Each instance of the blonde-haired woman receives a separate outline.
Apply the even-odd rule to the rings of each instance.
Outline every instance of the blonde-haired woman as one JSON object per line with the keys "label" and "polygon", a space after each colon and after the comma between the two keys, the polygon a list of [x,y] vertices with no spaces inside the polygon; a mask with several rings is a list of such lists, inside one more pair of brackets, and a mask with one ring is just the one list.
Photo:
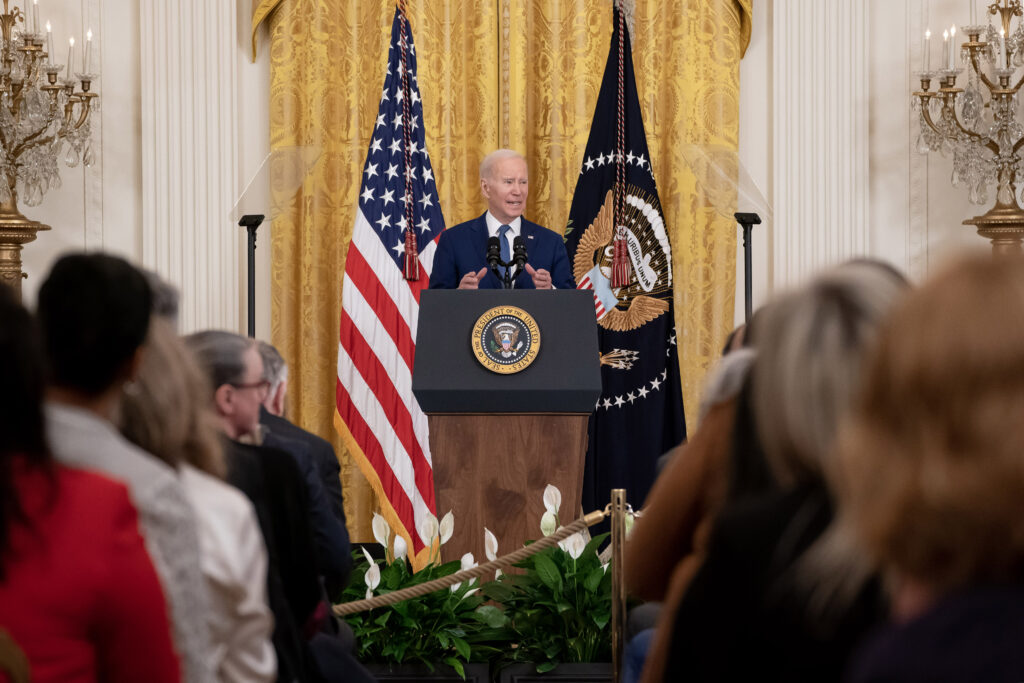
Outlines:
{"label": "blonde-haired woman", "polygon": [[126,395],[121,408],[121,430],[128,439],[179,470],[185,492],[195,509],[200,543],[200,565],[209,591],[213,664],[219,680],[225,683],[271,681],[276,677],[276,659],[271,640],[273,621],[267,602],[267,552],[252,504],[240,491],[222,481],[225,469],[215,418],[208,410],[209,385],[199,366],[166,319],[155,317],[151,325],[147,348],[138,377]]}
{"label": "blonde-haired woman", "polygon": [[1017,260],[993,261],[988,254],[956,262],[909,296],[884,329],[851,420],[841,438],[838,454],[842,476],[839,501],[861,544],[891,582],[896,624],[865,648],[850,674],[853,681],[931,682],[954,681],[1018,682],[1024,680],[1024,264]]}
{"label": "blonde-haired woman", "polygon": [[833,510],[830,492],[834,468],[830,457],[838,424],[855,392],[864,356],[883,317],[906,289],[905,281],[889,268],[870,262],[855,262],[825,272],[800,289],[774,300],[759,315],[755,332],[757,354],[750,382],[755,428],[777,486],[770,490],[730,500],[717,517],[703,563],[691,582],[674,618],[669,659],[657,680],[645,674],[645,680],[686,681],[754,680],[763,681],[822,681],[838,679],[856,642],[885,614],[877,586],[856,562],[856,554],[832,528]]}

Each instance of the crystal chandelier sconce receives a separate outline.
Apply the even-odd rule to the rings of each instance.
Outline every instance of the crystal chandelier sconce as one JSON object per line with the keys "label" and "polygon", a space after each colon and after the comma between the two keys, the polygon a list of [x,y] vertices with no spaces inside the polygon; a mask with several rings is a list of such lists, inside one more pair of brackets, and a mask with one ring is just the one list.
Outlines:
{"label": "crystal chandelier sconce", "polygon": [[18,209],[19,196],[27,207],[39,205],[47,191],[60,186],[58,160],[71,167],[92,164],[91,133],[91,114],[98,110],[98,95],[91,90],[94,80],[91,30],[86,35],[81,60],[76,60],[75,39],[70,38],[67,64],[56,63],[51,24],[39,25],[38,0],[24,0],[24,8],[10,7],[10,0],[2,0],[0,60],[0,282],[20,291],[22,278],[21,246],[34,240],[38,231],[49,230],[49,226],[26,218]]}
{"label": "crystal chandelier sconce", "polygon": [[[1024,127],[1018,118],[1018,92],[1024,84],[1024,77],[1016,78],[1019,67],[1024,66],[1024,29],[1021,0],[1000,0],[982,7],[989,23],[978,22],[976,0],[969,0],[970,24],[959,29],[954,25],[944,30],[942,54],[937,66],[932,60],[932,34],[927,30],[922,42],[922,70],[914,74],[920,82],[920,91],[913,93],[913,108],[920,117],[920,135],[916,146],[920,152],[936,151],[953,158],[952,185],[966,188],[970,202],[984,206],[990,202],[989,188],[995,187],[995,204],[988,212],[964,221],[965,225],[974,225],[980,235],[991,240],[996,255],[1021,254],[1024,235],[1024,167],[1021,163],[1020,150],[1024,142]],[[958,78],[966,72],[963,87],[957,87]],[[957,40],[965,34],[968,40],[958,45]]]}

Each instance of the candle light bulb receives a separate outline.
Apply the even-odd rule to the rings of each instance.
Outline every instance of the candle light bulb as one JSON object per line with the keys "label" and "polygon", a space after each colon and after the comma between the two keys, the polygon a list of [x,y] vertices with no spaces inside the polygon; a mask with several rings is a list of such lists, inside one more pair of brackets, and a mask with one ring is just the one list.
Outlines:
{"label": "candle light bulb", "polygon": [[91,63],[92,33],[91,29],[88,29],[86,35],[86,42],[83,59],[83,73],[87,74],[91,74]]}
{"label": "candle light bulb", "polygon": [[955,41],[956,39],[956,26],[952,25],[950,29],[951,48],[950,48],[948,69],[955,70],[957,63],[957,46]]}
{"label": "candle light bulb", "polygon": [[925,42],[923,47],[924,51],[924,69],[926,72],[930,72],[930,40],[931,34],[930,29],[926,29],[925,36]]}
{"label": "candle light bulb", "polygon": [[52,28],[51,24],[48,20],[46,23],[47,41],[47,63],[49,66],[53,66],[53,53],[52,32]]}
{"label": "candle light bulb", "polygon": [[73,36],[69,38],[69,49],[67,67],[67,71],[66,78],[70,81],[72,74],[72,67],[74,56],[74,48],[75,40]]}

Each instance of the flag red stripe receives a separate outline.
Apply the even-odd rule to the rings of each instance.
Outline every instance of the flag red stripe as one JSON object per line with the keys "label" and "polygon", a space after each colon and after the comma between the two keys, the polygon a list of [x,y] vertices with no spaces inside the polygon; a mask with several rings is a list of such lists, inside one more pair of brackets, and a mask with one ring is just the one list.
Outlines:
{"label": "flag red stripe", "polygon": [[391,469],[380,445],[373,433],[355,405],[343,384],[338,380],[336,391],[336,402],[339,414],[352,436],[360,446],[373,468],[378,474],[383,490],[396,513],[406,526],[406,530],[413,540],[414,552],[424,547],[416,530],[412,503]]}
{"label": "flag red stripe", "polygon": [[341,342],[357,370],[369,386],[374,387],[374,392],[396,434],[412,461],[415,474],[415,483],[428,507],[434,509],[434,495],[431,465],[425,457],[415,433],[411,414],[405,400],[396,390],[389,375],[350,317],[348,311],[343,309],[341,319]]}
{"label": "flag red stripe", "polygon": [[349,250],[346,262],[345,275],[352,280],[393,340],[407,366],[412,369],[415,349],[415,345],[408,325],[392,299],[384,289],[374,271],[358,249],[353,246]]}

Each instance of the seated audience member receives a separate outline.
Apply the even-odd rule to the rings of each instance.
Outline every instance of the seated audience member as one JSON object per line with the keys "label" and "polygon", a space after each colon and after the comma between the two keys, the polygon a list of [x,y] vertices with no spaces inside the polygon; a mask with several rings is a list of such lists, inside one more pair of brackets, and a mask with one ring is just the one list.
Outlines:
{"label": "seated audience member", "polygon": [[848,539],[833,522],[831,491],[835,472],[830,457],[838,425],[858,385],[863,355],[873,341],[880,321],[905,290],[905,283],[872,264],[850,263],[822,274],[805,287],[770,303],[758,318],[756,332],[757,357],[753,364],[750,389],[757,432],[776,485],[766,491],[728,500],[714,522],[703,562],[696,570],[674,616],[661,622],[670,629],[667,661],[648,660],[644,681],[710,680],[821,681],[839,679],[850,653],[866,631],[881,619],[885,608],[878,586]]}
{"label": "seated audience member", "polygon": [[[242,444],[238,439],[259,437],[259,409],[269,386],[263,379],[262,361],[253,340],[229,332],[205,331],[186,337],[187,344],[196,354],[211,380],[214,406],[223,432],[227,437],[228,480],[248,495],[256,507],[267,544],[272,574],[279,573],[286,599],[283,607],[275,607],[274,586],[270,588],[271,606],[277,619],[292,619],[302,637],[297,643],[303,659],[300,663],[309,674],[331,681],[359,682],[373,680],[333,632],[334,623],[321,599],[323,592],[318,579],[321,565],[313,540],[313,519],[335,522],[321,491],[319,509],[313,510],[308,487],[318,483],[308,458],[305,477],[300,471],[295,454],[264,445]],[[279,668],[283,667],[281,650],[278,646]],[[275,646],[279,635],[275,629]]]}
{"label": "seated audience member", "polygon": [[[264,445],[286,451],[295,458],[306,481],[310,495],[310,512],[322,574],[329,597],[337,598],[345,588],[352,565],[350,540],[345,523],[339,476],[340,468],[331,446],[324,441],[293,425],[283,418],[268,412],[267,405],[283,411],[284,397],[287,387],[287,369],[279,353],[270,345],[263,342],[255,342],[263,368],[262,378],[267,388],[259,413],[260,428],[257,432]],[[325,453],[321,445],[326,445],[329,451]]]}
{"label": "seated audience member", "polygon": [[847,678],[853,682],[936,683],[975,681],[1014,683],[1024,680],[1024,422],[1024,270],[1019,259],[993,260],[988,254],[957,262],[928,281],[896,310],[883,330],[849,423],[840,438],[837,463],[843,476],[839,506],[871,560],[877,563],[893,590],[894,623],[862,649]]}
{"label": "seated audience member", "polygon": [[240,491],[222,481],[226,470],[219,435],[209,403],[208,382],[189,351],[175,333],[169,321],[156,315],[151,323],[146,352],[131,391],[126,394],[120,410],[121,432],[132,442],[179,470],[185,491],[196,511],[200,544],[200,560],[210,599],[210,628],[212,665],[220,682],[254,682],[275,680],[276,661],[271,641],[273,622],[267,603],[267,553],[252,504]]}
{"label": "seated audience member", "polygon": [[332,511],[342,527],[346,529],[343,494],[340,479],[340,463],[330,442],[292,423],[284,417],[286,396],[288,387],[288,367],[283,358],[275,347],[265,342],[260,341],[257,346],[264,364],[264,379],[270,383],[268,394],[261,410],[260,422],[266,430],[289,439],[301,441],[308,445]]}
{"label": "seated audience member", "polygon": [[54,462],[44,437],[43,396],[43,366],[38,335],[30,317],[9,288],[0,285],[0,353],[6,368],[0,375],[0,413],[5,421],[0,433],[0,638],[5,652],[16,648],[28,660],[23,679],[37,683],[93,681],[153,681],[175,683],[181,680],[180,665],[172,643],[166,602],[155,570],[139,531],[137,514],[125,485],[110,478]]}
{"label": "seated audience member", "polygon": [[240,489],[254,505],[268,553],[268,598],[275,621],[273,639],[278,661],[278,681],[309,680],[315,670],[310,657],[305,633],[316,629],[321,598],[316,555],[308,512],[308,492],[294,458],[279,449],[242,443],[239,438],[250,437],[258,431],[259,406],[265,395],[261,361],[252,340],[230,332],[204,331],[185,337],[186,345],[193,351],[210,384],[212,403],[224,441],[228,482]]}
{"label": "seated audience member", "polygon": [[144,276],[123,259],[103,254],[72,254],[59,259],[42,285],[38,296],[38,315],[51,375],[46,410],[47,435],[57,461],[72,466],[103,473],[126,484],[139,515],[140,528],[169,603],[175,646],[182,659],[185,681],[213,681],[208,648],[208,604],[199,561],[199,544],[194,514],[175,470],[124,439],[111,423],[125,388],[134,379],[142,356],[142,348],[148,329],[153,296]]}

